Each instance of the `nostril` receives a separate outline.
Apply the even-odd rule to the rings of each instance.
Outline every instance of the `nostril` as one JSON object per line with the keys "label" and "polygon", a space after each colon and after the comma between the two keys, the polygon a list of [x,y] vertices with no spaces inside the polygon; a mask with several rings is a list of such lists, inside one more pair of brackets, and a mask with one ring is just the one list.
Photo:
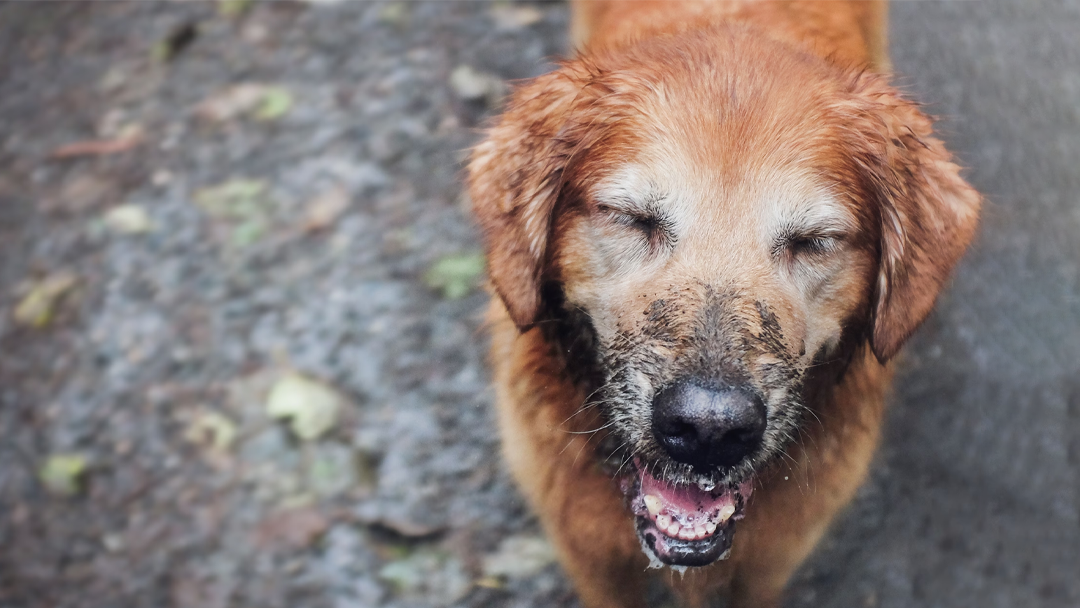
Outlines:
{"label": "nostril", "polygon": [[761,434],[755,429],[737,429],[726,434],[721,441],[726,442],[744,445],[752,445],[759,439]]}
{"label": "nostril", "polygon": [[660,425],[661,426],[660,433],[665,436],[678,439],[689,439],[696,436],[696,432],[695,427],[691,424],[683,422],[669,420]]}
{"label": "nostril", "polygon": [[685,461],[693,458],[693,454],[700,450],[698,438],[698,429],[692,424],[675,420],[667,420],[654,426],[654,435],[660,445],[666,452],[678,461]]}

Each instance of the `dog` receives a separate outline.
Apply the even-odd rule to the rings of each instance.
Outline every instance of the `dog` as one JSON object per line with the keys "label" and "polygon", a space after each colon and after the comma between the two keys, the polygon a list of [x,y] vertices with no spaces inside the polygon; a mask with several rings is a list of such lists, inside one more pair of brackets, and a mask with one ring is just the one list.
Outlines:
{"label": "dog", "polygon": [[551,540],[586,607],[643,607],[647,568],[672,567],[685,575],[665,577],[678,597],[694,606],[726,593],[733,607],[777,606],[787,581],[863,481],[876,446],[895,354],[930,311],[949,274],[974,236],[981,200],[932,131],[932,120],[888,83],[884,2],[664,1],[608,2],[596,0],[574,3],[572,34],[581,50],[553,72],[521,84],[470,156],[467,185],[487,248],[491,288],[491,357],[504,458]]}

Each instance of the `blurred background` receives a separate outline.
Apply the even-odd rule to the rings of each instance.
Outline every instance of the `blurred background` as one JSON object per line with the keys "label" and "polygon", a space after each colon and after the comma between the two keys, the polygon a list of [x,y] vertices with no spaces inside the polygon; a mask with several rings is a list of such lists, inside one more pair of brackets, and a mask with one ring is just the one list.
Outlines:
{"label": "blurred background", "polygon": [[[231,0],[213,3],[5,3],[0,6],[0,607],[239,607],[574,606],[574,594],[497,458],[481,326],[483,259],[460,184],[462,159],[513,80],[545,73],[566,48],[567,5],[476,1],[256,3]],[[789,607],[1031,606],[1076,607],[1080,602],[1080,2],[894,3],[891,38],[898,83],[942,118],[941,133],[988,201],[979,239],[935,313],[906,350],[883,444],[869,483],[791,585]]]}

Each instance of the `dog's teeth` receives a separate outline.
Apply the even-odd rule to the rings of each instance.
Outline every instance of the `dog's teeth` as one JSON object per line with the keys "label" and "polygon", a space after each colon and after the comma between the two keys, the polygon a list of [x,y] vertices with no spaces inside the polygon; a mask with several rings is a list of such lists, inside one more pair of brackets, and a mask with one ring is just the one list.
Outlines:
{"label": "dog's teeth", "polygon": [[723,507],[721,507],[717,515],[717,523],[722,523],[731,517],[734,513],[736,509],[734,505],[726,505]]}
{"label": "dog's teeth", "polygon": [[670,526],[672,522],[670,516],[666,515],[658,515],[656,518],[656,523],[657,527],[661,530],[666,530]]}
{"label": "dog's teeth", "polygon": [[685,540],[695,540],[695,530],[692,528],[686,527],[688,528],[682,528],[679,532],[679,538]]}
{"label": "dog's teeth", "polygon": [[714,533],[717,527],[716,523],[710,521],[705,523],[704,528],[705,532],[709,534]]}
{"label": "dog's teeth", "polygon": [[711,492],[715,488],[715,484],[705,479],[700,479],[697,483],[697,485],[701,491],[706,492]]}
{"label": "dog's teeth", "polygon": [[703,538],[706,536],[707,532],[705,527],[699,524],[695,526],[694,531],[694,538]]}
{"label": "dog's teeth", "polygon": [[662,507],[662,502],[658,497],[651,495],[644,495],[644,501],[645,505],[650,514],[654,516],[658,515]]}
{"label": "dog's teeth", "polygon": [[681,529],[681,525],[676,522],[672,522],[666,529],[666,534],[670,537],[677,538]]}

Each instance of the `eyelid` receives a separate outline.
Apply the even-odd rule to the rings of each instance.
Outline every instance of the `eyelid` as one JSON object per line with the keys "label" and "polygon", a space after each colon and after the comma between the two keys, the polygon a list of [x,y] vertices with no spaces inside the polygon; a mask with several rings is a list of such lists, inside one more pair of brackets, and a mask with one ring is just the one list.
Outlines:
{"label": "eyelid", "polygon": [[642,216],[646,216],[650,215],[650,211],[637,205],[622,205],[606,203],[597,203],[596,208],[599,212],[614,215],[624,215],[632,217]]}

